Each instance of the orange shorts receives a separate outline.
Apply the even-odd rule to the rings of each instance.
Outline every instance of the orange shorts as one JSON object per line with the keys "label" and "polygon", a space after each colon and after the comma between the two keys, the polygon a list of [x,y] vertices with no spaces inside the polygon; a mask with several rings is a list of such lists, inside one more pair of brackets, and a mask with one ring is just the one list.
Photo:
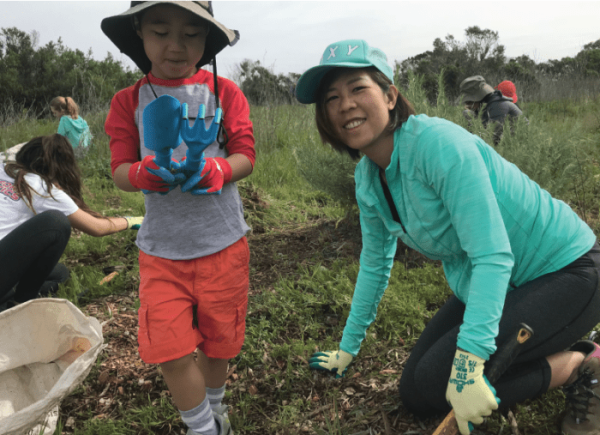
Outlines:
{"label": "orange shorts", "polygon": [[[208,256],[190,260],[171,260],[149,255],[140,251],[139,260],[141,282],[139,290],[140,296],[138,343],[140,356],[147,363],[157,364],[177,359],[189,354],[199,347],[209,358],[230,359],[239,354],[244,341],[249,282],[249,250],[246,237],[242,237],[239,241],[217,253]],[[197,326],[194,321],[194,309],[197,314]]]}

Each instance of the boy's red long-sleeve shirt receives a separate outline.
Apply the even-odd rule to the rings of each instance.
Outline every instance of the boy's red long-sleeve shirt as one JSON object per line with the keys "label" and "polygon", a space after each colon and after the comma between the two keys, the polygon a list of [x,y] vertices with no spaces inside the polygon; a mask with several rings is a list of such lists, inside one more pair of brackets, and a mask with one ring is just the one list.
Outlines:
{"label": "boy's red long-sleeve shirt", "polygon": [[[113,98],[105,126],[105,130],[110,137],[111,161],[111,169],[113,174],[117,167],[125,163],[134,163],[141,160],[140,155],[140,133],[137,125],[143,111],[140,107],[140,90],[143,86],[148,87],[148,79],[146,75],[134,85],[118,92]],[[218,77],[219,96],[224,114],[223,124],[227,132],[229,139],[226,147],[229,155],[234,154],[241,154],[246,156],[254,167],[255,155],[253,129],[249,117],[249,106],[245,97],[239,88],[232,82],[222,77]],[[202,83],[214,95],[214,87],[213,76],[210,72],[200,69],[197,74],[188,79],[172,80],[165,80],[159,79],[149,74],[153,86],[174,88]],[[198,110],[190,106],[190,117],[193,110]]]}
{"label": "boy's red long-sleeve shirt", "polygon": [[[137,246],[147,254],[175,260],[198,258],[220,251],[243,237],[249,228],[244,219],[241,201],[235,182],[224,185],[221,195],[209,195],[195,196],[175,189],[167,195],[151,194],[145,195],[146,215],[144,222],[138,233]],[[122,164],[133,163],[155,153],[144,146],[144,140],[142,116],[145,107],[156,99],[154,92],[159,96],[167,94],[188,105],[190,125],[197,116],[199,107],[203,103],[206,108],[205,122],[209,124],[214,116],[216,108],[213,74],[201,69],[192,77],[187,79],[171,80],[158,79],[151,74],[141,79],[134,85],[118,92],[113,98],[105,126],[106,133],[110,136],[111,168],[113,173]],[[220,149],[216,141],[204,151],[206,157],[226,157],[232,154],[243,154],[254,167],[255,157],[253,129],[249,116],[249,105],[241,90],[230,80],[220,77],[218,81],[220,102],[223,112],[223,123],[229,139],[225,149]],[[173,159],[182,160],[188,147],[183,141],[173,152]]]}

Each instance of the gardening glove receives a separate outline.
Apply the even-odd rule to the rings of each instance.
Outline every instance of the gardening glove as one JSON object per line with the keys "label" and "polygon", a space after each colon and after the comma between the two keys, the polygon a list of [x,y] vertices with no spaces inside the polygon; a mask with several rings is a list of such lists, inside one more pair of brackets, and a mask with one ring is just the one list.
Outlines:
{"label": "gardening glove", "polygon": [[312,369],[328,371],[335,374],[336,379],[344,376],[347,370],[347,368],[353,359],[352,355],[342,350],[337,351],[315,352],[309,360],[309,367]]}
{"label": "gardening glove", "polygon": [[[230,165],[224,158],[218,157],[213,158],[202,158],[199,170],[195,173],[187,178],[187,180],[181,187],[182,192],[190,191],[192,195],[216,194],[220,194],[223,186],[231,180],[232,176],[232,170]],[[186,165],[182,159],[181,166]]]}
{"label": "gardening glove", "polygon": [[[134,163],[130,168],[128,174],[128,178],[132,186],[138,189],[141,189],[143,193],[148,194],[155,192],[166,194],[182,183],[185,179],[185,175],[180,173],[173,173],[169,170],[156,164],[154,160],[154,156],[148,155],[142,161]],[[171,171],[176,172],[180,168],[178,161],[171,161]]]}
{"label": "gardening glove", "polygon": [[453,408],[458,427],[462,435],[469,435],[472,429],[472,424],[480,424],[484,421],[484,417],[491,415],[492,411],[497,409],[499,400],[496,396],[496,390],[492,387],[483,373],[485,360],[459,348],[455,354],[452,370],[446,392],[446,399]]}
{"label": "gardening glove", "polygon": [[138,217],[125,216],[124,218],[127,222],[127,229],[139,230],[140,227],[144,219],[144,216]]}

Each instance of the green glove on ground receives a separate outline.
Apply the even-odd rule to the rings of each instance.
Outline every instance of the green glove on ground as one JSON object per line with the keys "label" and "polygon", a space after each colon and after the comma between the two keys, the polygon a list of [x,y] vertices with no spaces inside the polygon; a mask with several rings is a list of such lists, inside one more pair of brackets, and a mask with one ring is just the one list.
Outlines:
{"label": "green glove on ground", "polygon": [[486,416],[491,415],[492,411],[498,408],[499,399],[495,396],[496,392],[483,374],[485,360],[475,355],[458,348],[455,355],[451,374],[447,388],[446,397],[454,411],[458,427],[462,435],[469,435],[471,431],[469,423],[481,424]]}
{"label": "green glove on ground", "polygon": [[350,364],[353,358],[352,355],[342,350],[337,351],[315,352],[309,360],[309,367],[312,369],[329,371],[336,374],[336,379],[344,376],[347,370],[348,365]]}
{"label": "green glove on ground", "polygon": [[128,216],[123,218],[127,221],[127,229],[139,230],[140,227],[144,219],[144,217],[132,217]]}

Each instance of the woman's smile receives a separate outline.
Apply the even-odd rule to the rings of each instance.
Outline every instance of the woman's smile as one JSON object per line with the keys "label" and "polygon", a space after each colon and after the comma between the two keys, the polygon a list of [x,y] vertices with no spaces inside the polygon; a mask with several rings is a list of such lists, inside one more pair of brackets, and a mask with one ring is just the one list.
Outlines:
{"label": "woman's smile", "polygon": [[345,129],[350,130],[354,129],[362,124],[367,120],[363,118],[362,119],[354,120],[351,121],[344,126]]}

